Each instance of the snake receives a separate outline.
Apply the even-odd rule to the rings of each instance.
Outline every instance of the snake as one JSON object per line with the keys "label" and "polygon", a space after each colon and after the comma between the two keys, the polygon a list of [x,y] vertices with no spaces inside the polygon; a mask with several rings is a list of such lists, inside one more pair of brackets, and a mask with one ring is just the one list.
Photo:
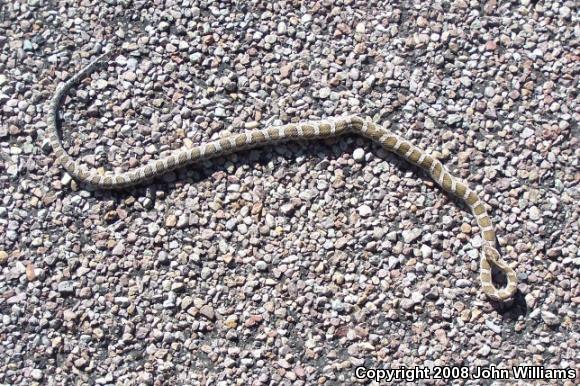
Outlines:
{"label": "snake", "polygon": [[[174,150],[168,155],[123,172],[105,171],[88,167],[70,156],[61,141],[59,126],[59,109],[68,91],[93,72],[107,58],[114,54],[117,50],[112,50],[99,56],[67,80],[58,85],[51,101],[48,116],[48,140],[56,157],[56,162],[78,181],[98,189],[116,190],[142,184],[173,170],[206,160],[244,150],[288,141],[321,139],[341,136],[349,133],[363,136],[378,144],[387,151],[396,155],[423,170],[446,192],[456,197],[470,209],[477,222],[482,238],[479,269],[479,275],[481,290],[490,300],[501,303],[511,301],[517,290],[517,277],[515,272],[501,256],[496,247],[497,243],[495,230],[484,203],[466,182],[452,175],[436,157],[420,149],[407,140],[375,122],[371,118],[354,115],[346,115],[317,120],[273,126],[249,130],[238,134],[233,134],[193,147],[186,147]],[[492,276],[492,267],[506,275],[505,284],[499,288],[494,284]]]}

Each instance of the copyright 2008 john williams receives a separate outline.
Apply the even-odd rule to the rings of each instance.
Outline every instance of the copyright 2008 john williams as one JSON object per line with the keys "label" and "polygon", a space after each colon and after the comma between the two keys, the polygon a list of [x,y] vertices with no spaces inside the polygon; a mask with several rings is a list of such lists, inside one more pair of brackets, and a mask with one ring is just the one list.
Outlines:
{"label": "copyright 2008 john williams", "polygon": [[362,380],[373,380],[379,383],[388,383],[398,381],[405,381],[412,382],[416,380],[436,379],[445,380],[469,380],[476,379],[499,380],[573,380],[577,378],[576,370],[572,368],[561,368],[557,369],[540,366],[516,366],[509,368],[499,368],[495,366],[484,367],[480,366],[471,367],[467,366],[461,366],[409,367],[401,366],[400,368],[386,369],[368,368],[360,366],[355,369],[355,378]]}

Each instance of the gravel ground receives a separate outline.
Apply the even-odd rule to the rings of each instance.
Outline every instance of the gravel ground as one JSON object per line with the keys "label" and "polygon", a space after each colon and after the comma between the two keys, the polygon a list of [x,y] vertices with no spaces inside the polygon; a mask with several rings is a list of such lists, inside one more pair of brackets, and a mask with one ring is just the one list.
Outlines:
{"label": "gravel ground", "polygon": [[[210,1],[54,1],[30,0],[0,3],[0,361],[0,384],[339,385],[357,383],[354,368],[447,365],[508,367],[527,364],[579,370],[579,225],[578,20],[573,1],[437,1],[433,2],[333,1],[228,2]],[[171,173],[148,185],[119,192],[87,191],[57,166],[45,140],[48,102],[57,86],[98,54],[116,45],[127,49],[73,90],[62,109],[64,141],[70,153],[97,168],[126,170],[175,149],[255,127],[352,113],[369,116],[438,156],[455,175],[465,178],[488,204],[505,258],[517,266],[520,293],[510,307],[493,306],[479,291],[478,256],[481,239],[474,218],[418,170],[359,137],[290,144],[244,152]],[[506,384],[499,380],[457,380],[456,384]],[[544,384],[575,384],[575,379]],[[448,384],[429,379],[423,384]]]}

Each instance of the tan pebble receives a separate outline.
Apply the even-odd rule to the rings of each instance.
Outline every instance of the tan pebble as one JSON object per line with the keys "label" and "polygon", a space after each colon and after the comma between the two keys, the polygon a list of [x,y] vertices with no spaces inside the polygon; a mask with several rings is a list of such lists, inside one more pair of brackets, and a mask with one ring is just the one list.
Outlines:
{"label": "tan pebble", "polygon": [[35,268],[30,262],[26,267],[26,275],[28,280],[30,281],[34,281],[36,278]]}
{"label": "tan pebble", "polygon": [[472,230],[472,228],[470,224],[465,223],[461,225],[461,231],[466,234],[470,234]]}
{"label": "tan pebble", "polygon": [[175,215],[171,214],[166,218],[165,225],[167,227],[175,227],[175,226],[177,222],[177,218]]}
{"label": "tan pebble", "polygon": [[0,264],[5,264],[7,262],[8,258],[8,255],[6,251],[0,250]]}
{"label": "tan pebble", "polygon": [[464,322],[468,322],[470,320],[471,316],[471,310],[467,309],[466,309],[461,312],[461,318]]}
{"label": "tan pebble", "polygon": [[442,329],[438,329],[435,331],[435,335],[442,345],[447,346],[448,342],[448,339],[446,334],[444,330]]}
{"label": "tan pebble", "polygon": [[71,321],[75,319],[76,319],[77,316],[75,312],[71,310],[68,309],[63,312],[63,317],[65,321]]}
{"label": "tan pebble", "polygon": [[234,329],[236,328],[238,324],[236,320],[232,318],[228,318],[224,323],[225,326],[230,329]]}

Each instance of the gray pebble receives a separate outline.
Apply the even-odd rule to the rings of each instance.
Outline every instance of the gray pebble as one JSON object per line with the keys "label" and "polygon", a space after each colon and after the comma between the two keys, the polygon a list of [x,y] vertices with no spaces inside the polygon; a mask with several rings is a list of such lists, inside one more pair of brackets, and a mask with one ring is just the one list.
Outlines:
{"label": "gray pebble", "polygon": [[63,281],[58,284],[58,291],[62,294],[67,294],[65,295],[73,294],[74,292],[74,283],[70,281]]}
{"label": "gray pebble", "polygon": [[560,320],[557,315],[549,311],[543,310],[542,312],[541,310],[541,315],[542,319],[548,326],[553,327],[560,325]]}

